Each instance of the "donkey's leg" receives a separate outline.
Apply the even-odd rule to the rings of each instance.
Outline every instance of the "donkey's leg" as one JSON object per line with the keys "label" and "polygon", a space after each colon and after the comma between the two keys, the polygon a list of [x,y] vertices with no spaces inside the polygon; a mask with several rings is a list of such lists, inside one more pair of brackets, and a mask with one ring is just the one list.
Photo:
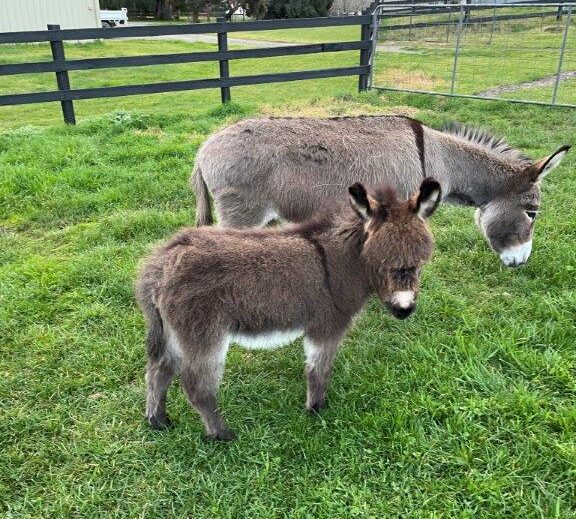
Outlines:
{"label": "donkey's leg", "polygon": [[148,360],[146,376],[147,390],[146,417],[151,426],[156,429],[160,429],[169,425],[170,421],[166,413],[166,397],[170,383],[179,370],[181,359],[181,351],[179,342],[167,323],[163,323],[158,312],[155,308],[148,311],[149,321],[149,327],[147,340],[148,346]]}
{"label": "donkey's leg", "polygon": [[237,189],[227,189],[219,192],[215,196],[215,204],[219,226],[236,228],[260,226],[265,225],[278,215],[268,209],[269,205],[269,201],[262,201],[258,199],[258,193],[246,193]]}
{"label": "donkey's leg", "polygon": [[326,394],[332,369],[333,362],[341,340],[340,337],[333,339],[313,339],[306,337],[304,343],[306,358],[307,400],[306,407],[309,412],[318,412],[326,406]]}
{"label": "donkey's leg", "polygon": [[181,374],[182,384],[190,403],[199,413],[203,421],[207,437],[216,440],[233,440],[235,436],[234,432],[230,429],[221,415],[217,401],[217,394],[224,368],[228,344],[228,340],[220,340],[213,343],[202,351],[187,349],[190,354],[185,356]]}
{"label": "donkey's leg", "polygon": [[163,359],[159,360],[149,360],[146,375],[147,389],[146,418],[153,429],[161,429],[170,425],[170,420],[166,413],[166,398],[169,386],[177,371],[178,367],[172,359]]}

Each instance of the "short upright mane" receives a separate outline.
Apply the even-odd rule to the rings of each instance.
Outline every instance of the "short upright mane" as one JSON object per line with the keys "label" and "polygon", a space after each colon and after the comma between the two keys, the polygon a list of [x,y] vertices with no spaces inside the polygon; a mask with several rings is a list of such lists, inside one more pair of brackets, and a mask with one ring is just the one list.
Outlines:
{"label": "short upright mane", "polygon": [[512,147],[502,138],[498,137],[486,130],[474,127],[456,123],[450,123],[443,128],[443,132],[456,136],[482,148],[487,151],[500,156],[505,159],[523,163],[527,165],[532,164],[532,160],[520,151]]}

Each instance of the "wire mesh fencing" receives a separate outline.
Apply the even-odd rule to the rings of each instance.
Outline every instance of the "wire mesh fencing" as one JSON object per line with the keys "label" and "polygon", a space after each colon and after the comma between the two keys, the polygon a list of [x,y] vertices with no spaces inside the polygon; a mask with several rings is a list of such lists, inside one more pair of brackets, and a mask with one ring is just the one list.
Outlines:
{"label": "wire mesh fencing", "polygon": [[376,89],[393,90],[490,99],[503,99],[519,102],[576,107],[576,4],[456,4],[421,4],[389,5],[383,4],[374,12],[374,23],[377,27],[371,86]]}

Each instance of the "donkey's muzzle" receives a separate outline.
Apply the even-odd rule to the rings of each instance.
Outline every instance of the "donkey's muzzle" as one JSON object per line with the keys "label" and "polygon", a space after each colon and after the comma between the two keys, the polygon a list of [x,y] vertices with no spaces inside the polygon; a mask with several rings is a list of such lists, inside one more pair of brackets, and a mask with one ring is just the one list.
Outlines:
{"label": "donkey's muzzle", "polygon": [[522,265],[526,263],[531,253],[532,247],[532,239],[522,244],[504,250],[500,253],[500,257],[503,263],[508,267],[517,267]]}
{"label": "donkey's muzzle", "polygon": [[414,311],[417,305],[412,305],[408,307],[401,307],[390,304],[387,305],[388,309],[393,316],[398,319],[402,320],[408,318]]}
{"label": "donkey's muzzle", "polygon": [[387,306],[393,316],[399,319],[405,319],[412,314],[416,307],[416,295],[414,291],[410,290],[403,290],[394,292]]}

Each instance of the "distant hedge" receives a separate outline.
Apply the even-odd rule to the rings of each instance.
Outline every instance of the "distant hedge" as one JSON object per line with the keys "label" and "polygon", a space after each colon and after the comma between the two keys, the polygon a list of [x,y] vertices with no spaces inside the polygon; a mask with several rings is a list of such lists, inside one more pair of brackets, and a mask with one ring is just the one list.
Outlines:
{"label": "distant hedge", "polygon": [[334,0],[270,0],[267,11],[266,17],[274,19],[281,18],[302,18],[327,16],[330,8]]}

